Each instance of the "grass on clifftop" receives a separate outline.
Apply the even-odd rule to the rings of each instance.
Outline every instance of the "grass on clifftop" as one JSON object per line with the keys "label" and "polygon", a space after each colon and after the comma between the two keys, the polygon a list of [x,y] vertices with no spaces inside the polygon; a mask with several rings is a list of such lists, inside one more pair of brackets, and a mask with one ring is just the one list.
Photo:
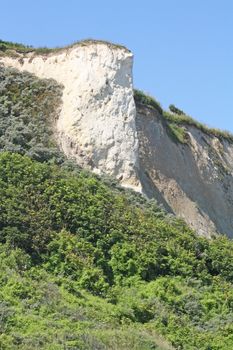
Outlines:
{"label": "grass on clifftop", "polygon": [[162,114],[163,112],[163,110],[159,102],[155,100],[152,96],[146,94],[142,91],[137,89],[134,89],[134,96],[135,102],[141,104],[155,109],[160,113]]}
{"label": "grass on clifftop", "polygon": [[122,45],[116,44],[106,41],[102,40],[87,39],[83,40],[77,41],[69,45],[62,47],[49,48],[45,47],[34,48],[33,46],[30,46],[18,43],[0,40],[0,55],[6,55],[13,56],[18,53],[19,54],[26,54],[32,52],[32,53],[44,55],[57,52],[71,48],[78,45],[80,46],[84,46],[89,45],[95,43],[104,44],[113,48],[118,48],[123,49],[129,51],[127,48]]}
{"label": "grass on clifftop", "polygon": [[211,136],[214,136],[221,139],[225,139],[229,141],[229,142],[233,142],[233,136],[230,132],[221,130],[216,128],[211,128],[197,121],[191,117],[185,114],[181,115],[175,114],[167,111],[163,111],[163,117],[169,122],[173,123],[177,125],[183,126],[187,125],[196,127],[197,128],[203,132]]}
{"label": "grass on clifftop", "polygon": [[174,136],[177,141],[181,143],[187,143],[187,139],[185,135],[186,134],[185,129],[186,126],[193,126],[197,128],[203,132],[211,136],[214,136],[220,139],[225,139],[232,143],[233,141],[233,136],[230,132],[221,130],[216,128],[211,128],[187,115],[182,111],[177,108],[173,108],[174,111],[177,110],[177,113],[172,112],[163,110],[160,103],[150,96],[139,90],[134,90],[134,94],[135,102],[157,110],[163,117],[167,123],[167,125],[172,136]]}

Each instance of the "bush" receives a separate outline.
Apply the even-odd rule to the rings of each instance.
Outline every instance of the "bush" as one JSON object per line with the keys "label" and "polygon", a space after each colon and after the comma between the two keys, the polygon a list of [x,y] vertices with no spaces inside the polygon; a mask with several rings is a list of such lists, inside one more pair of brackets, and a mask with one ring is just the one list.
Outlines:
{"label": "bush", "polygon": [[28,73],[20,73],[14,69],[1,67],[0,68],[0,151],[10,151],[28,155],[37,160],[42,161],[48,161],[55,160],[59,163],[63,157],[59,150],[54,137],[55,121],[57,117],[58,110],[61,100],[62,88],[55,81],[49,80],[41,80]]}
{"label": "bush", "polygon": [[141,103],[139,104],[145,105],[151,107],[155,109],[156,109],[161,115],[163,111],[161,106],[154,98],[150,96],[145,94],[143,91],[134,89],[134,98],[136,103]]}
{"label": "bush", "polygon": [[[163,335],[178,348],[206,350],[207,347],[227,350],[233,347],[232,332],[233,279],[232,272],[232,258],[233,244],[231,240],[222,237],[210,240],[196,236],[184,223],[163,213],[159,215],[154,206],[133,204],[124,193],[120,194],[105,185],[91,174],[61,169],[57,166],[34,161],[25,156],[6,152],[0,154],[0,295],[2,302],[2,328],[7,336],[4,341],[11,349],[16,342],[19,349],[26,344],[37,344],[40,338],[42,349],[61,344],[74,344],[84,349],[88,349],[87,340],[84,335],[87,331],[93,338],[92,344],[108,345],[112,328],[122,330],[127,326],[128,331],[143,332],[146,340],[143,344],[146,350],[157,344],[157,338],[150,337],[153,332]],[[139,338],[135,335],[135,349],[140,348]],[[127,346],[132,342],[126,337]],[[122,344],[114,340],[120,347],[125,348]]]}
{"label": "bush", "polygon": [[177,114],[178,115],[185,115],[185,114],[182,110],[178,109],[175,105],[171,104],[170,106],[169,104],[169,110],[173,113]]}

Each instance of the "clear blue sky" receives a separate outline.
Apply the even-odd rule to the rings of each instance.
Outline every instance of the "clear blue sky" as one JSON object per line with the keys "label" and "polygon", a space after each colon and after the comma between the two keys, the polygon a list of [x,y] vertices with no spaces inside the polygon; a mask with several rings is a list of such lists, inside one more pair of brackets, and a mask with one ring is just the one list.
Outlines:
{"label": "clear blue sky", "polygon": [[19,42],[36,46],[62,46],[81,39],[90,38],[107,40],[125,45],[134,52],[134,85],[157,98],[165,109],[171,102],[197,119],[211,126],[229,130],[233,133],[233,0],[146,0],[142,1],[120,0],[92,0],[1,0],[0,39]]}

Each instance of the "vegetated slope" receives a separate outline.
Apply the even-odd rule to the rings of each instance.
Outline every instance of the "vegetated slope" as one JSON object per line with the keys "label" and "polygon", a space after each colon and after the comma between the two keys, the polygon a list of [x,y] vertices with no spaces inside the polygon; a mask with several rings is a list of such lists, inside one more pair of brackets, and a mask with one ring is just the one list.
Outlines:
{"label": "vegetated slope", "polygon": [[62,87],[52,80],[43,80],[39,79],[33,75],[26,72],[21,73],[14,69],[0,66],[0,150],[6,150],[28,155],[35,159],[42,161],[45,160],[58,160],[63,157],[55,140],[55,121],[58,115],[62,92]]}
{"label": "vegetated slope", "polygon": [[174,113],[163,111],[159,104],[152,98],[137,91],[135,97],[137,108],[136,124],[139,142],[139,166],[142,186],[149,197],[155,197],[171,212],[185,219],[187,223],[201,235],[210,236],[217,232],[227,234],[229,238],[233,236],[233,219],[232,215],[233,207],[233,136],[229,133],[209,128],[197,122],[174,107],[173,110],[179,113]]}
{"label": "vegetated slope", "polygon": [[[5,129],[1,139],[1,151],[9,150],[0,154],[0,348],[5,349],[99,349],[170,349],[164,338],[177,349],[228,350],[233,347],[232,307],[233,303],[233,255],[233,242],[224,237],[209,240],[196,236],[183,222],[168,215],[139,195],[129,195],[115,187],[108,186],[95,176],[80,170],[71,163],[64,162],[54,143],[53,124],[60,98],[60,87],[51,81],[40,81],[31,75],[6,69],[1,76],[0,119]],[[29,128],[29,138],[25,136],[24,128]],[[16,138],[12,137],[15,124],[17,129]],[[33,102],[39,97],[40,104]]]}
{"label": "vegetated slope", "polygon": [[[58,349],[62,346],[70,348],[98,349],[155,349],[159,333],[179,349],[216,349],[227,350],[233,347],[232,305],[233,301],[232,275],[233,267],[233,242],[223,237],[210,240],[196,236],[183,222],[167,216],[154,207],[145,209],[129,202],[125,195],[114,192],[100,181],[84,172],[62,170],[58,166],[39,163],[19,154],[1,153],[0,158],[0,226],[1,248],[1,337],[2,349],[28,349],[38,346],[42,349]],[[161,344],[160,349],[166,349],[166,345]]]}
{"label": "vegetated slope", "polygon": [[15,56],[9,53],[0,56],[0,64],[16,68],[20,71],[28,71],[41,78],[52,78],[64,86],[60,113],[56,122],[57,138],[60,147],[67,157],[73,157],[79,165],[99,173],[106,173],[120,180],[126,186],[140,189],[135,170],[137,163],[138,143],[136,135],[135,118],[136,112],[133,95],[132,76],[132,53],[125,48],[98,41],[79,42],[73,46],[64,48],[60,50],[54,50],[50,53],[42,54],[36,50],[26,53],[15,52]]}
{"label": "vegetated slope", "polygon": [[5,350],[58,349],[78,349],[82,350],[103,349],[135,349],[139,350],[143,349],[170,350],[174,349],[160,336],[154,331],[149,331],[142,329],[140,324],[122,321],[124,312],[122,308],[110,303],[104,299],[93,295],[82,289],[68,277],[61,275],[56,277],[41,266],[33,267],[31,257],[21,250],[17,249],[12,250],[8,245],[0,245],[0,280],[1,290],[0,313],[1,317],[0,322],[0,347]]}
{"label": "vegetated slope", "polygon": [[60,50],[37,50],[5,42],[0,43],[0,62],[6,66],[13,66],[21,71],[26,70],[36,74],[39,78],[52,78],[64,85],[61,109],[56,121],[57,139],[60,147],[67,157],[73,157],[79,165],[101,174],[105,173],[118,179],[123,185],[145,193],[150,197],[158,199],[171,212],[182,218],[199,234],[209,237],[217,233],[222,233],[232,237],[233,227],[232,209],[233,197],[233,135],[204,127],[174,107],[172,113],[165,112],[153,99],[138,92],[133,97],[132,72],[133,55],[124,48],[97,41],[86,41]]}

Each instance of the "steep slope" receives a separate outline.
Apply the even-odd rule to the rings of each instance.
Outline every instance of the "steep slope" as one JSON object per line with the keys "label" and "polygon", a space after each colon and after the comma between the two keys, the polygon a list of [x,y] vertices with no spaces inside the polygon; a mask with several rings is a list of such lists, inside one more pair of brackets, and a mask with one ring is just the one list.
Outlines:
{"label": "steep slope", "polygon": [[8,245],[0,244],[0,285],[1,289],[0,314],[0,349],[5,350],[58,350],[62,349],[79,350],[125,350],[129,349],[136,350],[175,350],[155,331],[148,331],[139,323],[125,325],[120,323],[120,318],[124,311],[122,307],[115,305],[78,287],[68,278],[54,275],[41,266],[31,266],[32,262],[30,256],[20,249],[10,249]]}
{"label": "steep slope", "polygon": [[[114,180],[109,186],[100,177],[81,169],[72,161],[66,161],[54,142],[58,132],[54,127],[60,115],[62,87],[53,80],[42,80],[27,72],[20,72],[12,68],[0,67],[0,257],[0,348],[4,350],[58,349],[65,348],[73,349],[164,350],[172,349],[193,350],[230,350],[233,346],[232,310],[233,300],[233,242],[225,237],[218,237],[211,240],[198,236],[182,221],[162,211],[153,201],[149,201],[138,193],[118,186]],[[156,196],[168,207],[157,176],[153,177],[158,165],[165,176],[174,169],[166,161],[171,155],[178,161],[192,145],[191,136],[199,131],[215,147],[216,140],[230,148],[231,136],[197,126],[189,117],[165,114],[155,101],[145,96],[135,94],[138,113],[135,123],[136,130],[139,137],[139,162],[141,170],[137,174],[148,196]],[[164,146],[168,146],[168,153],[161,162]],[[175,172],[173,178],[178,182]],[[201,140],[197,137],[199,147]],[[211,160],[215,159],[210,152]]]}
{"label": "steep slope", "polygon": [[96,41],[85,41],[63,49],[49,50],[35,50],[27,48],[3,45],[0,62],[6,66],[12,66],[21,71],[27,70],[42,78],[53,78],[63,85],[62,107],[56,123],[56,137],[60,147],[67,157],[74,157],[78,164],[99,174],[108,174],[118,179],[123,186],[132,188],[158,200],[169,211],[182,218],[200,234],[208,237],[218,232],[233,236],[233,221],[232,217],[233,197],[233,137],[225,137],[223,133],[215,133],[195,123],[190,123],[188,119],[184,121],[174,116],[175,121],[168,121],[166,114],[156,104],[148,106],[140,97],[136,98],[137,108],[135,104],[132,81],[133,54],[123,47]]}
{"label": "steep slope", "polygon": [[172,134],[168,124],[162,114],[156,109],[139,103],[137,106],[137,116],[136,123],[139,141],[140,178],[144,192],[150,197],[156,197],[164,206],[169,211],[182,218],[199,233],[208,237],[215,231],[226,234],[233,238],[233,143],[226,138],[218,137],[213,134],[201,130],[197,127],[184,123],[179,126],[185,135],[185,143],[181,142]]}
{"label": "steep slope", "polygon": [[54,127],[60,111],[62,91],[62,87],[53,80],[42,80],[27,72],[21,73],[16,69],[0,67],[0,151],[6,151],[17,152],[21,154],[25,154],[37,160],[44,161],[51,161],[56,159],[56,162],[60,162],[64,157],[60,151],[57,144],[54,132]]}
{"label": "steep slope", "polygon": [[81,171],[65,171],[58,166],[38,162],[18,154],[3,152],[0,157],[0,346],[3,350],[56,349],[66,348],[70,349],[165,350],[172,349],[161,337],[165,337],[178,350],[228,350],[233,348],[233,272],[233,242],[222,236],[212,240],[197,236],[181,221],[166,215],[153,206],[135,204],[122,193],[118,193],[91,174]]}
{"label": "steep slope", "polygon": [[135,120],[136,111],[133,97],[132,78],[132,53],[125,48],[103,42],[87,41],[75,45],[69,48],[54,51],[48,54],[39,54],[33,51],[28,53],[19,53],[15,55],[5,55],[0,57],[0,61],[7,66],[12,66],[21,71],[27,71],[35,74],[41,78],[52,78],[64,86],[61,112],[57,122],[58,141],[62,149],[67,156],[76,158],[79,165],[87,167],[98,173],[107,173],[121,180],[124,185],[135,188],[140,186],[136,174],[138,151],[138,142],[136,133]]}

